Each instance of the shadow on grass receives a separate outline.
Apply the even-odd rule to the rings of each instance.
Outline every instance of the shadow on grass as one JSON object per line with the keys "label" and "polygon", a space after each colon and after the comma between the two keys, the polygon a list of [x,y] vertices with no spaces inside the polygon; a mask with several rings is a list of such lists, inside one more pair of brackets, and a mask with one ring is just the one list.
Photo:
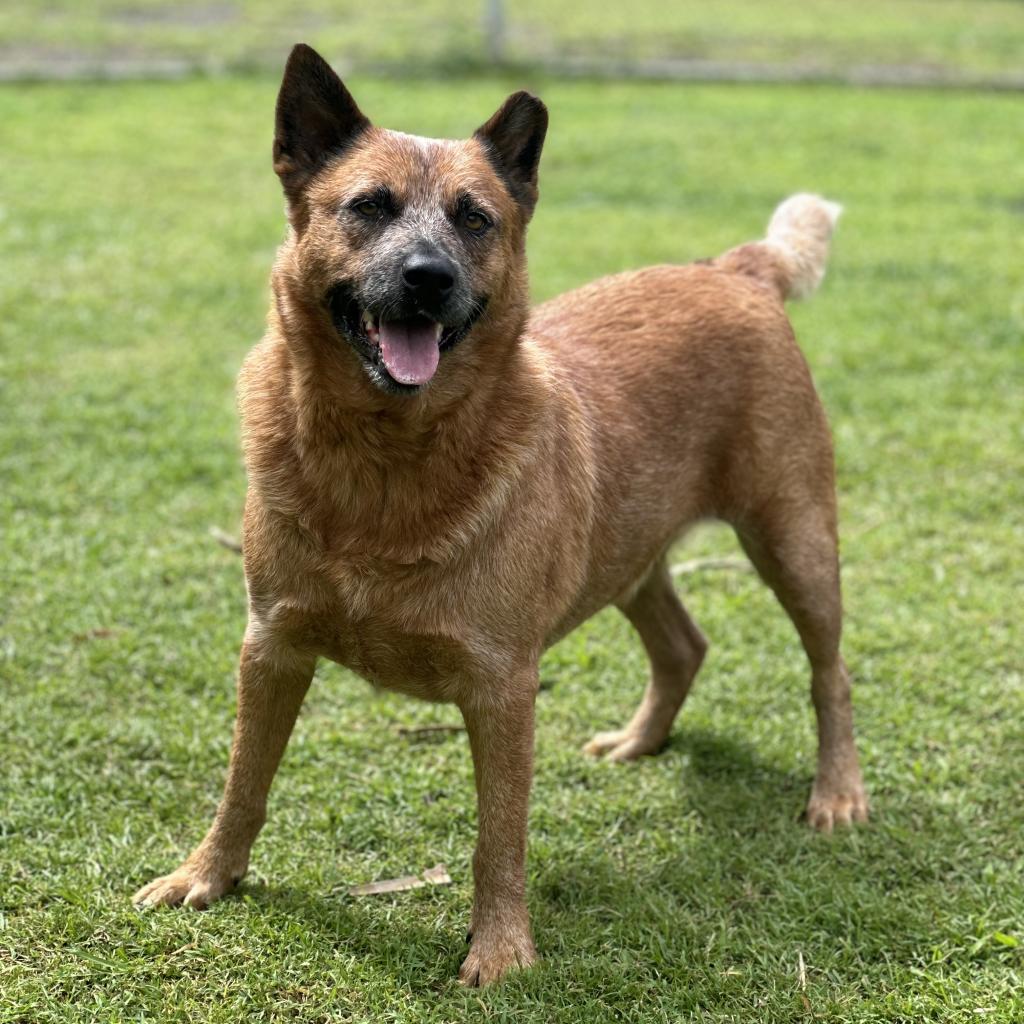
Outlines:
{"label": "shadow on grass", "polygon": [[316,935],[323,948],[338,949],[362,961],[365,969],[388,976],[393,984],[414,990],[447,989],[469,949],[466,939],[470,908],[468,902],[465,908],[465,921],[461,927],[438,928],[436,921],[441,916],[440,901],[426,890],[396,904],[385,929],[381,927],[380,900],[392,897],[375,897],[367,902],[335,894],[321,895],[304,889],[247,884],[244,891],[252,901],[269,912],[302,922],[305,934]]}
{"label": "shadow on grass", "polygon": [[[627,857],[606,842],[580,848],[577,863],[548,865],[534,891],[538,925],[554,935],[581,935],[580,918],[595,923],[595,942],[582,929],[583,951],[595,956],[610,934],[628,956],[647,961],[697,957],[698,962],[716,962],[706,943],[713,941],[724,958],[777,960],[813,948],[819,963],[830,958],[889,963],[892,959],[915,960],[929,956],[944,926],[936,909],[949,902],[949,892],[968,881],[979,841],[956,808],[917,788],[895,796],[869,824],[823,836],[806,826],[802,812],[813,782],[809,774],[784,770],[761,757],[749,744],[711,731],[683,728],[660,755],[680,762],[683,778],[670,797],[680,799],[679,842],[651,835],[649,849],[636,842]],[[664,803],[660,801],[656,819],[664,829]],[[643,840],[642,829],[627,825],[624,830]],[[651,823],[641,808],[635,812],[636,821]]]}
{"label": "shadow on grass", "polygon": [[799,773],[784,770],[764,758],[748,743],[714,731],[684,728],[675,732],[666,745],[663,756],[687,755],[690,762],[685,781],[687,802],[698,813],[705,829],[723,829],[733,834],[740,825],[749,821],[752,811],[759,823],[758,832],[768,824],[780,820],[794,822],[801,820],[812,779]]}
{"label": "shadow on grass", "polygon": [[[827,837],[811,832],[799,818],[812,781],[801,773],[779,769],[746,743],[707,730],[682,730],[660,756],[683,766],[682,790],[672,787],[653,809],[637,806],[620,821],[616,840],[591,839],[561,847],[556,835],[552,855],[531,865],[530,903],[541,957],[577,970],[584,963],[592,983],[603,976],[611,986],[631,962],[658,974],[659,964],[686,959],[708,960],[757,947],[759,957],[810,946],[821,952],[856,944],[857,956],[883,960],[894,955],[915,957],[935,938],[935,920],[926,900],[917,899],[914,890],[944,886],[957,871],[965,840],[964,830],[950,812],[916,795],[911,828],[884,822]],[[382,929],[379,904],[296,889],[247,885],[247,894],[269,912],[297,919],[324,944],[365,961],[365,967],[417,992],[448,990],[467,949],[461,927],[442,922],[451,897],[423,891],[397,905]],[[665,822],[672,801],[679,802],[679,836]],[[709,936],[731,953],[708,953]]]}

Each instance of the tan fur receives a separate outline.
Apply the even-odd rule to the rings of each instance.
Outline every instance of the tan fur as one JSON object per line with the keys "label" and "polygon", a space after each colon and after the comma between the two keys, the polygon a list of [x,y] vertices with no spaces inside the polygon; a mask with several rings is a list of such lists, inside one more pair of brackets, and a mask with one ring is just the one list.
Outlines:
{"label": "tan fur", "polygon": [[[819,768],[807,813],[811,824],[826,831],[868,813],[853,742],[848,679],[839,654],[840,606],[832,451],[825,417],[782,306],[782,296],[819,278],[835,212],[808,196],[800,209],[812,228],[793,226],[706,265],[660,266],[599,280],[527,313],[524,235],[529,214],[510,196],[478,138],[462,143],[416,139],[372,128],[291,198],[292,232],[277,256],[268,333],[245,362],[239,389],[249,481],[243,539],[251,613],[239,675],[239,712],[228,783],[214,827],[181,869],[139,891],[137,902],[208,904],[241,878],[263,817],[267,792],[318,656],[332,658],[383,688],[459,705],[468,726],[480,798],[472,947],[459,977],[483,984],[535,958],[524,897],[524,866],[538,660],[543,650],[606,605],[617,604],[636,627],[652,660],[652,678],[636,717],[621,731],[596,736],[587,749],[622,760],[657,752],[703,659],[705,640],[680,604],[664,568],[666,549],[695,521],[712,516],[729,522],[794,621],[809,656],[820,735]],[[364,178],[376,183],[383,174],[394,189],[438,198],[465,186],[486,195],[501,226],[486,256],[467,269],[492,298],[469,338],[443,357],[437,377],[417,395],[391,395],[376,389],[329,321],[320,298],[338,267],[360,274],[361,248],[339,228],[336,211]]]}

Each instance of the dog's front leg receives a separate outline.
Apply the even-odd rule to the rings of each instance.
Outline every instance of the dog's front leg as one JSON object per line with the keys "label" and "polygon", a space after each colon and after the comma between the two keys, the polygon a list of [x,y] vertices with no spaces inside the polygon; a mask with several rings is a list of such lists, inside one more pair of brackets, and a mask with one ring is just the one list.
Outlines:
{"label": "dog's front leg", "polygon": [[264,821],[267,794],[315,669],[315,657],[264,638],[257,639],[248,634],[242,648],[237,686],[238,708],[227,781],[215,818],[204,839],[177,870],[148,884],[133,896],[133,902],[142,906],[182,903],[201,910],[236,885],[247,870],[250,849]]}
{"label": "dog's front leg", "polygon": [[536,957],[525,900],[525,863],[529,793],[532,781],[536,671],[513,681],[500,693],[485,691],[460,704],[468,732],[473,757],[478,799],[478,842],[474,858],[475,893],[471,926],[472,945],[458,976],[465,985],[485,985],[500,978],[508,969],[533,963]]}

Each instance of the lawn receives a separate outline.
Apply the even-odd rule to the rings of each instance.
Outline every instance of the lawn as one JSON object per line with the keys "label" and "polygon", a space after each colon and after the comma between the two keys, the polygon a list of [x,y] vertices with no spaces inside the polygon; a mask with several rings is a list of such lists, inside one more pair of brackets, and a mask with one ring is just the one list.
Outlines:
{"label": "lawn", "polygon": [[[689,572],[678,583],[713,649],[664,755],[625,768],[588,760],[578,746],[631,713],[646,674],[640,646],[617,613],[605,612],[550,652],[543,663],[528,893],[542,965],[493,989],[470,993],[455,983],[468,913],[475,818],[470,760],[464,734],[402,735],[399,728],[458,721],[456,711],[381,695],[332,665],[320,669],[271,798],[270,818],[240,892],[205,912],[135,912],[127,900],[140,884],[172,867],[201,835],[220,795],[233,711],[233,671],[246,611],[240,559],[210,538],[211,526],[237,533],[243,493],[232,378],[263,323],[268,269],[283,228],[282,203],[269,164],[274,81],[242,78],[157,84],[6,87],[0,93],[4,149],[0,242],[0,1023],[104,1021],[677,1021],[1018,1022],[1024,1018],[1024,666],[1024,313],[1019,98],[982,95],[533,82],[551,105],[552,124],[529,253],[538,300],[602,273],[655,261],[700,258],[760,233],[775,202],[795,189],[819,190],[847,205],[823,291],[792,313],[833,425],[839,469],[847,627],[862,756],[875,819],[859,831],[822,838],[799,824],[815,761],[805,659],[789,623],[754,575],[733,569]],[[516,83],[476,79],[448,84],[352,82],[365,110],[392,126],[433,134],[467,134]],[[390,896],[349,897],[350,884],[424,870],[446,862],[454,884]],[[729,533],[709,527],[680,549],[679,558],[737,553]]]}

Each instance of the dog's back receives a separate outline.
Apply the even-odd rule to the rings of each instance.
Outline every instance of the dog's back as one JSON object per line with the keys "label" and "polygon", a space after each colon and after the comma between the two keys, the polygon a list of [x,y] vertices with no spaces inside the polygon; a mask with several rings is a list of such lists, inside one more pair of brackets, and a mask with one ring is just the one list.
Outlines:
{"label": "dog's back", "polygon": [[820,283],[838,206],[803,194],[785,201],[774,214],[766,240],[737,247],[715,260],[681,266],[661,265],[601,279],[537,307],[529,323],[529,342],[553,354],[563,387],[578,401],[589,424],[597,476],[597,546],[608,550],[606,559],[594,562],[593,572],[610,577],[595,588],[603,601],[634,572],[640,573],[680,531],[695,520],[713,516],[739,525],[749,509],[759,507],[776,491],[807,492],[807,500],[831,507],[834,482],[829,431],[807,367],[783,307],[785,297],[807,295]]}

